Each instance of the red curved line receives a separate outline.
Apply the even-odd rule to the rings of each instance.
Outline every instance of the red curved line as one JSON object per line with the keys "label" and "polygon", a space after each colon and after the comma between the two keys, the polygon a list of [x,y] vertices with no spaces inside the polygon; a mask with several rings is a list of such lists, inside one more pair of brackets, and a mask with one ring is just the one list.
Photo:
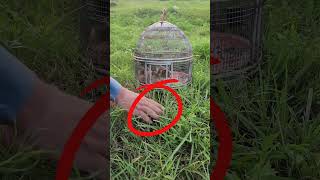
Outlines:
{"label": "red curved line", "polygon": [[210,180],[223,180],[231,164],[232,154],[232,138],[231,131],[228,125],[227,120],[224,114],[220,109],[215,103],[213,99],[210,96],[210,109],[212,121],[215,123],[216,129],[218,136],[219,141],[218,156],[215,167],[212,171],[210,178]]}
{"label": "red curved line", "polygon": [[[72,134],[66,143],[63,150],[62,154],[58,163],[56,175],[56,180],[68,180],[69,175],[70,176],[73,163],[75,156],[75,154],[79,148],[83,139],[87,133],[97,120],[103,113],[109,109],[109,90],[107,93],[103,95],[99,99],[88,111],[80,121],[74,130]],[[86,88],[82,94],[88,92],[93,89],[103,84],[109,84],[109,76],[96,81]]]}
{"label": "red curved line", "polygon": [[217,58],[212,55],[210,59],[210,64],[217,64],[221,63],[220,59],[218,56]]}
{"label": "red curved line", "polygon": [[[128,115],[127,122],[129,130],[138,136],[155,136],[163,133],[167,131],[175,125],[180,119],[182,115],[183,107],[182,101],[181,98],[177,92],[171,88],[165,85],[164,83],[172,82],[176,82],[176,80],[169,81],[165,80],[164,81],[160,81],[156,83],[147,85],[144,85],[145,89],[139,94],[132,104],[129,110]],[[146,94],[154,88],[158,88],[165,89],[172,93],[175,97],[178,104],[178,111],[176,117],[166,126],[158,130],[152,132],[148,132],[140,131],[134,128],[132,122],[132,120],[133,112],[136,106],[143,97]]]}
{"label": "red curved line", "polygon": [[84,89],[80,94],[80,96],[83,96],[94,89],[98,88],[100,86],[105,85],[109,86],[110,77],[109,79],[109,77],[104,77],[95,81]]}

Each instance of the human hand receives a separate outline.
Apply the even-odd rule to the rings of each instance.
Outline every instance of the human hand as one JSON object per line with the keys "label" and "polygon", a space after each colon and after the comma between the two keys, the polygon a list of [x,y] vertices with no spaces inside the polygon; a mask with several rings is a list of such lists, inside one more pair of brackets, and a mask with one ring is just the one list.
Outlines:
{"label": "human hand", "polygon": [[[19,133],[22,133],[22,138],[31,134],[34,135],[30,143],[34,144],[37,149],[52,151],[55,151],[60,156],[65,144],[75,127],[87,111],[91,108],[93,104],[74,96],[68,95],[54,87],[38,81],[35,90],[35,91],[23,109],[18,115],[17,122]],[[107,148],[109,148],[108,125],[109,121],[108,114],[106,112],[94,125],[89,131],[83,140],[81,145],[75,156],[75,167],[83,171],[91,173],[100,172],[99,179],[107,179],[109,168]]]}
{"label": "human hand", "polygon": [[[152,100],[145,97],[143,97],[139,102],[135,108],[133,115],[137,116],[142,118],[145,122],[152,123],[152,122],[151,118],[155,119],[159,119],[159,115],[163,114],[164,108],[163,106],[156,102]],[[118,96],[117,96],[115,101],[119,106],[128,111],[136,98],[137,98],[138,94],[131,91],[127,89],[122,87]]]}

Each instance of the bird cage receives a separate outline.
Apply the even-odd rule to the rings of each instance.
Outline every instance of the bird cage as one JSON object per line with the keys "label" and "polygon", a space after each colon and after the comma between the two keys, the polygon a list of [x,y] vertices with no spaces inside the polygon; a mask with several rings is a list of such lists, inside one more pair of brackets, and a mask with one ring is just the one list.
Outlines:
{"label": "bird cage", "polygon": [[107,36],[108,20],[108,16],[109,12],[108,9],[109,5],[109,1],[105,0],[81,0],[80,23],[80,34],[81,46],[85,54],[89,61],[93,63],[94,67],[100,72],[107,75],[107,63],[108,47]]}
{"label": "bird cage", "polygon": [[183,32],[176,26],[166,21],[162,21],[157,22],[146,28],[144,32],[141,35],[134,53],[135,67],[135,72],[136,78],[141,85],[148,84],[152,84],[161,80],[170,79],[176,79],[180,82],[174,83],[168,85],[173,88],[177,88],[188,85],[192,79],[192,47],[189,41]]}
{"label": "bird cage", "polygon": [[262,58],[261,33],[262,0],[211,0],[211,33],[212,31],[211,40],[211,52],[215,59],[219,59],[220,63],[213,64],[213,69],[212,71],[214,80],[219,79],[230,80],[234,80],[240,77],[246,77],[253,73],[258,69],[258,65],[261,61]]}

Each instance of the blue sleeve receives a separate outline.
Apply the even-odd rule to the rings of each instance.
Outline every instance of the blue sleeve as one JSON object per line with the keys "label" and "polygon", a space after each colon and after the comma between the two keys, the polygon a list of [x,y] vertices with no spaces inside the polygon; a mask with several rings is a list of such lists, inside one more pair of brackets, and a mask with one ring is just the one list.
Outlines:
{"label": "blue sleeve", "polygon": [[121,84],[111,77],[110,78],[110,96],[112,100],[116,100],[114,99],[119,95],[121,87],[122,87]]}
{"label": "blue sleeve", "polygon": [[9,124],[14,123],[17,113],[20,111],[28,97],[30,97],[33,90],[33,81],[36,75],[24,65],[20,62],[11,54],[4,48],[0,44],[0,105],[0,124]]}

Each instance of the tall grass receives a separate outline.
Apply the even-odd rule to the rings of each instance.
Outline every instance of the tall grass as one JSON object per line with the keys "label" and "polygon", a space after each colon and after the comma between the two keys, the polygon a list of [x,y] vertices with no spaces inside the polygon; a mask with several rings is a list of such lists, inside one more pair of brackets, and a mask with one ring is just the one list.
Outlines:
{"label": "tall grass", "polygon": [[[78,95],[82,89],[94,80],[94,75],[92,69],[82,56],[79,47],[79,32],[77,23],[78,19],[79,7],[78,1],[67,1],[61,0],[57,1],[41,0],[30,0],[22,1],[0,0],[0,44],[4,46],[16,56],[31,69],[37,73],[39,77],[49,83],[55,84],[61,89],[70,94]],[[19,179],[24,180],[51,180],[55,178],[56,162],[50,160],[49,155],[52,156],[51,152],[33,151],[29,144],[20,144],[14,143],[8,147],[0,146],[0,179],[7,180],[15,180]],[[80,173],[75,170],[72,176],[73,179],[80,179]]]}
{"label": "tall grass", "polygon": [[[209,23],[209,1],[178,1],[177,6],[181,8],[175,13],[172,11],[173,1],[119,1],[118,5],[111,9],[111,75],[117,79],[124,85],[134,90],[137,84],[134,78],[133,58],[132,54],[140,35],[146,27],[158,21],[160,17],[161,11],[165,6],[169,11],[168,21],[176,25],[185,32],[191,43],[194,51],[193,74],[193,83],[188,87],[177,90],[183,101],[184,109],[181,120],[171,129],[167,132],[159,136],[145,138],[137,137],[128,130],[126,120],[126,113],[122,110],[116,108],[112,110],[111,115],[112,126],[111,129],[111,163],[112,179],[209,179],[209,173],[208,167],[209,161],[209,86],[209,40],[210,34]],[[153,91],[148,96],[158,101],[166,108],[165,113],[161,119],[156,123],[152,125],[147,125],[136,118],[134,121],[135,127],[144,131],[150,131],[158,129],[168,124],[174,117],[177,111],[177,105],[173,96],[168,93]]]}
{"label": "tall grass", "polygon": [[[320,78],[319,74],[320,46],[320,1],[314,0],[303,1],[295,0],[268,0],[264,9],[266,30],[264,37],[264,62],[254,79],[245,81],[239,85],[227,88],[221,87],[211,93],[227,115],[233,134],[233,159],[231,168],[226,179],[305,179],[320,179],[319,171],[320,167]],[[203,179],[208,179],[209,149],[209,103],[208,98],[209,74],[209,25],[208,2],[204,0],[177,1],[177,5],[180,9],[178,14],[168,16],[170,20],[184,30],[193,45],[195,56],[193,76],[194,80],[191,86],[179,91],[185,105],[184,114],[178,124],[167,133],[155,138],[139,138],[131,134],[126,127],[126,113],[118,108],[112,109],[112,157],[112,178],[117,179]],[[92,70],[81,56],[78,46],[79,42],[77,25],[78,1],[60,0],[56,1],[42,0],[31,0],[19,1],[1,0],[0,5],[0,41],[21,60],[48,82],[53,83],[69,93],[76,95],[94,78]],[[174,1],[125,1],[118,0],[111,13],[111,74],[123,84],[133,89],[137,86],[134,84],[131,54],[139,35],[145,27],[158,20],[160,11],[165,6],[172,7]],[[48,160],[47,152],[32,151],[29,147],[12,146],[0,148],[0,178],[9,180],[24,179],[36,180],[53,179],[55,172],[55,163]],[[159,99],[167,108],[166,113],[158,124],[149,126],[136,120],[136,127],[151,130],[167,124],[176,111],[173,98],[170,94],[166,99]],[[215,139],[213,143],[215,153],[218,143]],[[157,92],[152,92],[150,96],[157,96]],[[75,172],[73,177],[79,177],[79,173]]]}
{"label": "tall grass", "polygon": [[226,88],[220,85],[213,95],[228,117],[229,122],[232,129],[234,150],[231,168],[226,179],[320,179],[319,171],[320,133],[319,90],[320,86],[319,31],[319,13],[320,3],[316,1],[275,1],[271,0],[266,2],[264,10],[265,14],[264,55],[264,62],[259,69],[258,73],[251,79],[242,81],[236,86],[230,86]]}

